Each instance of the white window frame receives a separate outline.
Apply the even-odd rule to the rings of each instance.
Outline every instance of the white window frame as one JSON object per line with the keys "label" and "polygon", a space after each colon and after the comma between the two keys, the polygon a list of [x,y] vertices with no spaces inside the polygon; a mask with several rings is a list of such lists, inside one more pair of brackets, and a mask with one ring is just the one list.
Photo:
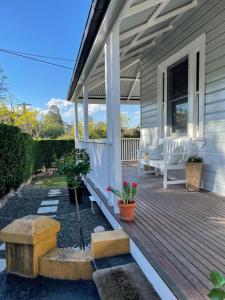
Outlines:
{"label": "white window frame", "polygon": [[[168,137],[171,131],[167,124],[167,71],[169,67],[180,60],[186,56],[188,56],[189,65],[188,88],[188,118],[187,135],[193,139],[199,140],[204,139],[204,116],[205,94],[205,33],[204,33],[192,42],[170,57],[159,65],[158,66],[158,118],[159,138]],[[196,92],[196,57],[198,52],[200,53],[199,70],[199,93]],[[197,110],[196,106],[197,104],[195,100],[198,95],[199,99],[199,103],[198,108],[199,110],[198,115],[196,114]],[[164,89],[163,86],[163,73],[164,75]],[[163,104],[163,95],[165,100]]]}

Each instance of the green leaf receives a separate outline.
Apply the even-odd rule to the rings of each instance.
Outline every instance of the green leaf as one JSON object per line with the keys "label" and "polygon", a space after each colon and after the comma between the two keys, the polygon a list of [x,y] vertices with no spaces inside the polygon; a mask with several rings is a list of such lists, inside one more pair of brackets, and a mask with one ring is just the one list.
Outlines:
{"label": "green leaf", "polygon": [[225,278],[221,273],[216,271],[212,271],[210,274],[210,277],[211,281],[215,287],[216,288],[222,288],[224,286],[225,282]]}
{"label": "green leaf", "polygon": [[225,291],[219,288],[215,288],[213,289],[209,292],[208,297],[212,300],[224,300],[225,298]]}

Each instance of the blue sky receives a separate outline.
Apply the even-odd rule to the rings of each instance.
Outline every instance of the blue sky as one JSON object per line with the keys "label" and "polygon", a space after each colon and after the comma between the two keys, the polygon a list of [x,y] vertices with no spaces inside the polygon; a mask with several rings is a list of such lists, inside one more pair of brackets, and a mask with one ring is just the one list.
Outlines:
{"label": "blue sky", "polygon": [[[26,0],[1,0],[0,7],[0,18],[1,22],[0,31],[0,48],[8,49],[17,51],[64,58],[75,59],[78,52],[90,5],[92,0],[40,0],[36,1]],[[67,92],[72,73],[72,70],[64,69],[32,61],[5,53],[0,52],[0,66],[2,67],[7,78],[9,92],[22,102],[31,103],[33,107],[39,107],[43,112],[47,110],[49,105],[53,103],[58,104],[64,120],[68,122],[72,121],[73,116],[71,107],[63,101],[66,97]],[[129,115],[131,120],[131,126],[135,125],[139,123],[139,118],[137,118],[139,106],[122,106],[121,111]],[[105,112],[103,108],[95,106],[90,108],[90,113],[95,120],[105,120]],[[55,61],[51,61],[73,68],[74,62],[62,61]]]}

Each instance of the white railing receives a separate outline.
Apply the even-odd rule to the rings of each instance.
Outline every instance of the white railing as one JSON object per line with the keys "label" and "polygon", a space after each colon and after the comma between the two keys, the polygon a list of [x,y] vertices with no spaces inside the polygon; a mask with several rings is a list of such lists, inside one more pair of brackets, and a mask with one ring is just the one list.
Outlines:
{"label": "white railing", "polygon": [[121,141],[121,160],[124,161],[134,161],[138,160],[138,152],[140,144],[140,138],[122,138]]}
{"label": "white railing", "polygon": [[85,143],[84,141],[77,141],[77,147],[80,148],[85,148],[89,155],[90,159],[91,170],[88,176],[89,177],[90,177],[93,183],[97,185],[100,190],[107,196],[106,188],[108,185],[108,164],[110,163],[108,157],[108,153],[110,145],[107,144],[106,140],[89,140]]}
{"label": "white railing", "polygon": [[[89,140],[85,143],[82,139],[76,142],[76,148],[86,149],[89,155],[90,159],[91,171],[87,177],[90,177],[93,183],[97,185],[97,186],[102,192],[108,198],[108,193],[106,192],[106,188],[109,184],[109,174],[110,164],[113,164],[110,160],[110,156],[112,144],[108,144],[106,140]],[[122,161],[134,161],[138,159],[137,155],[139,148],[140,138],[121,138],[121,155]]]}

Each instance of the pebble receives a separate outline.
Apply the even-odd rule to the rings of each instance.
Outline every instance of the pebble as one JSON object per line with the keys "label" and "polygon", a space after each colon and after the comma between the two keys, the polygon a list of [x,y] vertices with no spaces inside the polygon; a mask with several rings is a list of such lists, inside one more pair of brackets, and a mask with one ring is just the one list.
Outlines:
{"label": "pebble", "polygon": [[94,233],[103,232],[105,231],[105,228],[102,226],[98,226],[94,228]]}

